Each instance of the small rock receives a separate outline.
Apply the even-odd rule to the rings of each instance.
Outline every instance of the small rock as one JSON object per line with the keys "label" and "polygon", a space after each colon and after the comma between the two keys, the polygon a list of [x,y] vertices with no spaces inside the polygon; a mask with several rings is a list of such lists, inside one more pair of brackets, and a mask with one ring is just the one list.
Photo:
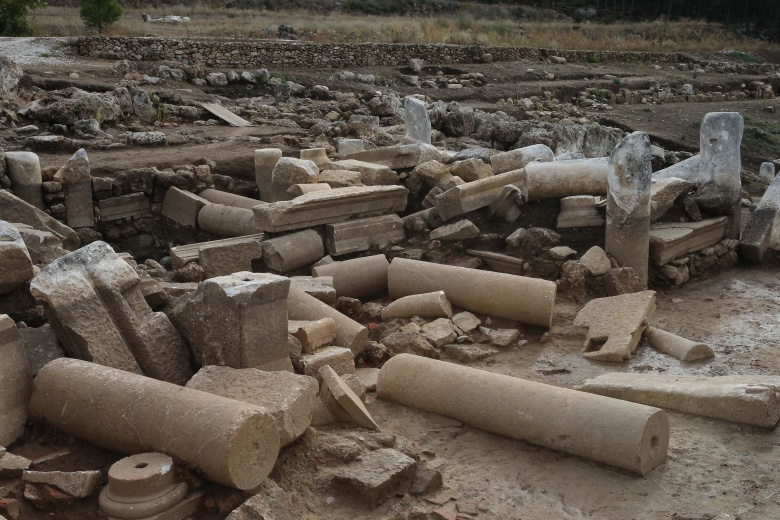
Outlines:
{"label": "small rock", "polygon": [[572,256],[576,255],[576,251],[570,247],[564,246],[557,246],[549,250],[551,257],[555,260],[559,261],[564,260]]}
{"label": "small rock", "polygon": [[23,472],[29,468],[32,463],[29,459],[16,455],[4,451],[0,456],[0,479],[9,479],[21,477]]}
{"label": "small rock", "polygon": [[22,480],[26,482],[40,484],[48,484],[76,498],[85,498],[92,495],[103,478],[100,471],[78,471],[70,472],[54,471],[50,472],[30,471],[24,471]]}
{"label": "small rock", "polygon": [[579,263],[585,267],[592,276],[600,276],[605,274],[611,267],[610,261],[605,251],[598,246],[593,246],[580,258]]}
{"label": "small rock", "polygon": [[517,340],[520,334],[520,331],[515,329],[492,329],[487,334],[491,342],[496,345],[502,347],[507,347]]}
{"label": "small rock", "polygon": [[422,332],[428,340],[436,347],[440,347],[445,344],[454,342],[458,335],[455,326],[451,320],[444,318],[439,318],[427,324],[422,327]]}
{"label": "small rock", "polygon": [[481,325],[481,320],[476,316],[469,312],[465,311],[457,314],[452,317],[452,321],[462,332],[466,333],[471,331],[475,329]]}
{"label": "small rock", "polygon": [[465,219],[458,222],[438,228],[431,232],[430,237],[431,240],[453,241],[458,240],[463,240],[475,238],[479,235],[479,228],[470,221]]}
{"label": "small rock", "polygon": [[416,463],[414,459],[394,449],[386,448],[374,451],[363,457],[355,464],[337,472],[333,482],[342,485],[360,494],[364,501],[373,507],[378,506],[388,498],[395,494],[408,484],[416,469]]}

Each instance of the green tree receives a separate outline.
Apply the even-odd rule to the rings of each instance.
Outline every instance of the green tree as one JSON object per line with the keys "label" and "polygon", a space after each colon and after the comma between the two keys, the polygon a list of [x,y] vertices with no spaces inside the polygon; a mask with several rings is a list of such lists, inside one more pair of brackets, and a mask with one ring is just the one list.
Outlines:
{"label": "green tree", "polygon": [[81,5],[80,15],[85,24],[89,27],[95,27],[100,34],[103,29],[117,21],[122,16],[122,9],[116,0],[82,0]]}
{"label": "green tree", "polygon": [[28,14],[30,10],[38,8],[44,5],[42,0],[0,0],[0,35],[5,36],[22,36],[32,34],[32,29]]}

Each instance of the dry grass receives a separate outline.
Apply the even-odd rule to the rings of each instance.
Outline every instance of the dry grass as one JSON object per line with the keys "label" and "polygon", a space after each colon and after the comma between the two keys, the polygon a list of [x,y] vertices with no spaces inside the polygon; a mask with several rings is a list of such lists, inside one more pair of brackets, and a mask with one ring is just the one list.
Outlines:
{"label": "dry grass", "polygon": [[[169,14],[188,16],[193,20],[187,27],[144,23],[141,18],[142,10],[127,8],[120,21],[108,29],[107,34],[137,36],[145,35],[184,38],[274,38],[279,24],[288,24],[305,31],[305,40],[323,42],[386,42],[509,45],[563,49],[655,51],[702,51],[776,49],[780,47],[737,36],[715,24],[694,21],[598,24],[593,23],[573,24],[569,22],[525,22],[521,24],[509,19],[476,19],[464,13],[447,16],[423,17],[348,15],[343,13],[324,14],[301,11],[271,11],[219,9],[202,6],[188,7],[177,6],[151,12],[154,17]],[[33,22],[37,34],[41,36],[68,36],[90,34],[78,16],[78,9],[49,7],[35,12]]]}

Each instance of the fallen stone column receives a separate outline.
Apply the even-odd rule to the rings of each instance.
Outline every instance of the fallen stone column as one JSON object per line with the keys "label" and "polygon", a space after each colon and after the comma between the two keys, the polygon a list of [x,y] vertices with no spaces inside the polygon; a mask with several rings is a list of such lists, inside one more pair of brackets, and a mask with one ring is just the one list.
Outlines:
{"label": "fallen stone column", "polygon": [[389,264],[384,254],[370,256],[326,264],[312,268],[312,273],[314,277],[329,276],[333,278],[333,285],[339,297],[344,296],[358,299],[387,291]]}
{"label": "fallen stone column", "polygon": [[498,174],[521,169],[534,162],[552,162],[555,158],[554,152],[548,146],[541,144],[537,144],[501,153],[491,156],[490,161],[494,173]]}
{"label": "fallen stone column", "polygon": [[366,327],[355,321],[300,289],[294,285],[290,286],[288,297],[288,320],[314,321],[332,317],[336,324],[336,337],[334,343],[339,346],[350,349],[355,357],[363,350],[368,338],[368,331]]}
{"label": "fallen stone column", "polygon": [[163,452],[200,470],[211,480],[224,485],[244,490],[256,487],[270,474],[279,452],[280,442],[275,420],[272,416],[254,405],[175,385],[80,360],[61,358],[47,364],[35,378],[30,408],[32,415],[46,420],[58,429],[87,440],[99,446],[126,454],[132,454],[151,450]]}
{"label": "fallen stone column", "polygon": [[200,192],[198,196],[212,203],[239,208],[251,209],[255,206],[265,204],[265,202],[236,194],[213,189],[207,189]]}
{"label": "fallen stone column", "polygon": [[780,379],[776,376],[724,376],[720,377],[672,376],[643,374],[611,373],[584,381],[579,390],[623,400],[682,411],[689,413],[768,428],[774,428],[780,418]]}
{"label": "fallen stone column", "polygon": [[258,188],[261,201],[272,202],[272,172],[277,163],[282,157],[282,151],[276,148],[256,149],[254,153],[255,171],[255,178]]}
{"label": "fallen stone column", "polygon": [[273,232],[280,232],[344,221],[350,218],[359,218],[401,212],[406,208],[408,190],[400,186],[373,186],[341,188],[312,192],[298,197],[291,201],[285,201],[263,206],[257,206],[253,209],[258,230]]}
{"label": "fallen stone column", "polygon": [[203,207],[210,204],[210,202],[197,195],[185,190],[174,187],[170,187],[166,192],[161,210],[161,215],[181,225],[194,228],[197,227],[198,215]]}
{"label": "fallen stone column", "polygon": [[777,247],[780,243],[780,224],[776,224],[780,219],[780,176],[778,176],[772,182],[765,192],[748,222],[740,239],[740,253],[742,257],[752,262],[761,262],[767,250],[771,247]]}
{"label": "fallen stone column", "polygon": [[452,318],[453,313],[451,305],[443,291],[435,291],[437,292],[406,296],[392,302],[382,311],[382,319],[387,320],[397,318],[410,318],[416,316],[427,318]]}
{"label": "fallen stone column", "polygon": [[262,242],[263,258],[266,265],[269,269],[278,273],[286,273],[311,264],[321,259],[325,254],[323,241],[316,231],[310,229],[282,236]]}
{"label": "fallen stone column", "polygon": [[256,226],[254,213],[252,209],[227,206],[220,204],[210,204],[203,207],[198,214],[198,225],[201,230],[208,233],[219,236],[233,237],[254,234],[259,232]]}
{"label": "fallen stone column", "polygon": [[548,328],[552,326],[553,310],[557,286],[554,282],[539,279],[399,258],[395,258],[390,265],[388,272],[388,285],[391,298],[396,299],[405,296],[443,290],[452,304],[457,307],[474,312],[508,319]]}
{"label": "fallen stone column", "polygon": [[594,158],[592,159],[585,159],[549,162],[533,162],[525,165],[525,178],[523,188],[524,200],[531,201],[552,198],[560,198],[583,195],[603,196],[607,194],[607,182],[608,162],[606,158]]}
{"label": "fallen stone column", "polygon": [[90,227],[94,225],[93,197],[92,180],[87,154],[84,149],[79,149],[54,176],[54,180],[62,183],[65,196],[66,215],[68,226],[75,228]]}
{"label": "fallen stone column", "polygon": [[524,181],[525,175],[524,170],[514,170],[504,173],[456,186],[435,197],[436,209],[442,220],[446,221],[474,210],[489,206],[499,194],[504,186],[511,185],[520,185]]}
{"label": "fallen stone column", "polygon": [[7,446],[13,443],[23,435],[28,416],[28,403],[30,396],[31,380],[28,374],[28,362],[23,344],[20,339],[18,330],[14,321],[8,316],[0,313],[0,446]]}
{"label": "fallen stone column", "polygon": [[650,140],[646,133],[634,132],[619,143],[612,152],[609,159],[609,189],[607,201],[606,251],[615,259],[620,267],[632,267],[643,285],[647,287],[650,242],[651,196],[651,184],[652,174]]}
{"label": "fallen stone column", "polygon": [[714,353],[710,347],[703,343],[695,342],[655,327],[648,326],[644,333],[645,337],[653,348],[683,361],[693,361],[713,357]]}
{"label": "fallen stone column", "polygon": [[44,207],[42,185],[42,176],[39,158],[35,153],[23,151],[16,152],[6,152],[5,157],[7,169],[6,172],[11,181],[14,194],[26,202],[41,210],[45,209]]}
{"label": "fallen stone column", "polygon": [[669,426],[667,414],[662,410],[576,391],[407,354],[401,354],[389,360],[381,369],[377,384],[377,396],[425,411],[448,416],[485,430],[625,469],[640,475],[646,475],[666,458],[669,440]]}
{"label": "fallen stone column", "polygon": [[655,173],[653,177],[657,179],[676,177],[692,182],[698,188],[693,198],[702,211],[710,215],[729,215],[729,223],[726,238],[737,238],[739,234],[741,191],[741,155],[740,150],[744,127],[743,116],[736,112],[715,112],[706,114],[702,121],[700,129],[700,154],[694,156]]}

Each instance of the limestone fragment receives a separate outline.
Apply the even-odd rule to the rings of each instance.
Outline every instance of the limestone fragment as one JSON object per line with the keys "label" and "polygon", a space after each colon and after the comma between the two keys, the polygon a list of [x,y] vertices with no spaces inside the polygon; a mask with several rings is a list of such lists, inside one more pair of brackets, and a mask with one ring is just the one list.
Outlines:
{"label": "limestone fragment", "polygon": [[416,144],[398,145],[378,148],[370,150],[354,153],[346,156],[345,159],[354,159],[367,162],[375,163],[386,166],[394,170],[409,168],[413,168],[422,163],[432,160],[440,160],[441,154],[437,148],[429,144]]}
{"label": "limestone fragment", "polygon": [[203,207],[211,203],[196,194],[174,187],[170,187],[166,193],[161,211],[162,215],[183,226],[195,228],[198,222],[198,215]]}
{"label": "limestone fragment", "polygon": [[780,218],[780,176],[774,178],[757,205],[740,238],[740,254],[749,261],[756,262],[761,262],[767,249],[780,247],[780,224],[776,224]]}
{"label": "limestone fragment", "polygon": [[281,446],[286,446],[302,435],[311,422],[312,412],[318,389],[316,380],[308,376],[292,374],[288,372],[270,372],[251,368],[243,369],[215,366],[205,366],[199,370],[187,384],[186,387],[254,405],[275,418]]}
{"label": "limestone fragment", "polygon": [[0,448],[0,479],[15,479],[21,477],[24,471],[31,467],[32,461],[24,457],[12,454],[5,451],[5,448]]}
{"label": "limestone fragment", "polygon": [[265,370],[291,370],[288,348],[287,331],[287,298],[290,282],[287,278],[265,273],[238,272],[232,275],[213,278],[202,282],[197,291],[181,298],[169,313],[172,322],[188,341],[196,362],[201,366],[216,365],[238,368],[257,368]]}
{"label": "limestone fragment", "polygon": [[674,334],[652,326],[648,326],[644,333],[646,338],[652,347],[660,351],[683,361],[694,361],[713,357],[714,353],[710,347],[703,343],[692,341]]}
{"label": "limestone fragment", "polygon": [[724,236],[727,232],[728,222],[727,217],[717,217],[695,222],[653,223],[649,235],[649,252],[650,258],[655,265],[664,265],[671,260],[687,253],[695,252],[716,244],[723,240]]}
{"label": "limestone fragment", "polygon": [[555,158],[554,153],[548,146],[541,144],[537,144],[501,153],[491,156],[490,161],[495,174],[499,174],[524,168],[528,164],[532,162],[552,162]]}
{"label": "limestone fragment", "polygon": [[256,224],[253,210],[244,208],[211,203],[202,207],[199,212],[197,223],[199,228],[205,232],[214,235],[228,237],[236,237],[256,234],[261,231]]}
{"label": "limestone fragment", "polygon": [[263,256],[263,247],[260,240],[237,240],[231,241],[217,241],[201,244],[198,250],[198,262],[203,267],[206,278],[229,275],[239,272],[253,272],[255,265]]}
{"label": "limestone fragment", "polygon": [[123,453],[136,453],[151,449],[166,453],[198,469],[215,482],[240,489],[250,489],[256,486],[269,474],[278,455],[279,439],[274,418],[253,405],[79,360],[62,358],[51,362],[39,373],[34,382],[30,409],[33,416],[47,420],[60,430],[85,439],[97,445]]}
{"label": "limestone fragment", "polygon": [[333,285],[339,297],[345,296],[359,299],[386,291],[389,264],[385,255],[381,254],[322,265],[312,268],[312,273],[315,277],[324,276],[329,276],[333,278]]}
{"label": "limestone fragment", "polygon": [[359,493],[366,503],[373,508],[379,505],[397,492],[410,481],[415,471],[417,462],[409,456],[390,448],[383,448],[374,451],[363,457],[355,464],[339,471],[334,479],[335,483],[345,486],[355,492]]}
{"label": "limestone fragment", "polygon": [[[331,366],[326,365],[319,368],[319,374],[322,380],[322,384],[327,390],[335,404],[345,411],[354,422],[363,427],[376,430],[380,429],[379,427],[360,399],[336,372]],[[325,400],[327,406],[329,401]]]}
{"label": "limestone fragment", "polygon": [[410,96],[404,97],[404,119],[407,141],[415,143],[431,144],[431,122],[427,111],[425,102]]}
{"label": "limestone fragment", "polygon": [[313,183],[317,181],[317,176],[320,170],[314,162],[307,160],[283,157],[276,164],[273,169],[271,178],[272,182],[272,202],[289,200],[291,198],[287,192],[292,185]]}
{"label": "limestone fragment", "polygon": [[466,182],[470,182],[490,177],[494,175],[492,166],[477,158],[471,158],[457,163],[450,168],[450,172],[454,175],[459,177]]}
{"label": "limestone fragment", "polygon": [[92,181],[87,153],[84,149],[79,149],[54,176],[54,180],[62,183],[65,197],[66,217],[68,225],[73,228],[90,227],[94,225]]}
{"label": "limestone fragment", "polygon": [[25,224],[37,230],[51,233],[61,241],[64,248],[72,250],[78,248],[80,241],[74,230],[58,221],[39,209],[8,192],[4,190],[0,190],[0,220],[4,220],[8,222]]}
{"label": "limestone fragment", "polygon": [[587,195],[579,195],[562,198],[560,202],[561,207],[556,226],[557,229],[600,226],[604,225],[605,220],[597,211],[595,197]]}
{"label": "limestone fragment", "polygon": [[232,207],[250,209],[258,205],[263,205],[268,203],[259,200],[228,192],[210,188],[202,191],[198,194],[198,196],[210,203],[219,204]]}
{"label": "limestone fragment", "polygon": [[366,343],[368,336],[367,328],[326,304],[305,292],[297,286],[290,286],[288,298],[288,319],[293,320],[307,320],[312,321],[331,317],[336,323],[336,334],[335,345],[349,349],[356,356],[362,351]]}
{"label": "limestone fragment", "polygon": [[584,195],[603,196],[607,194],[607,178],[608,162],[606,158],[592,158],[563,161],[538,162],[529,163],[524,169],[523,193],[525,201],[531,201],[552,198],[561,198]]}
{"label": "limestone fragment", "polygon": [[632,267],[642,281],[646,286],[648,275],[649,238],[650,228],[650,194],[652,170],[651,163],[650,140],[646,133],[634,132],[620,142],[610,154],[608,178],[609,189],[607,206],[606,250],[617,262],[620,267]]}
{"label": "limestone fragment", "polygon": [[399,180],[398,176],[390,167],[380,164],[352,159],[344,159],[333,163],[331,168],[341,171],[349,171],[359,174],[357,180],[357,184],[362,184],[368,186],[388,185],[397,184]]}
{"label": "limestone fragment", "polygon": [[605,251],[601,248],[597,246],[593,246],[580,258],[579,263],[585,267],[592,276],[600,276],[605,274],[611,267],[611,263]]}
{"label": "limestone fragment", "polygon": [[7,222],[0,220],[0,294],[8,293],[30,281],[34,273],[32,260],[20,233],[15,226]]}
{"label": "limestone fragment", "polygon": [[311,264],[322,258],[325,254],[323,240],[316,231],[310,229],[278,237],[262,242],[263,258],[265,263],[269,270],[279,273],[286,273]]}
{"label": "limestone fragment", "polygon": [[10,445],[23,435],[28,416],[28,403],[31,391],[31,378],[28,373],[28,361],[14,321],[8,316],[0,313],[0,446]]}
{"label": "limestone fragment", "polygon": [[268,202],[273,202],[272,193],[273,193],[272,178],[272,173],[277,163],[282,157],[282,150],[274,148],[263,149],[255,150],[254,154],[255,168],[255,178],[258,188],[260,196],[260,200]]}
{"label": "limestone fragment", "polygon": [[5,152],[6,174],[10,178],[14,193],[21,199],[42,211],[44,209],[42,185],[42,178],[39,158],[35,153],[24,151],[18,151],[14,152]]}
{"label": "limestone fragment", "polygon": [[586,381],[581,385],[580,390],[628,401],[677,410],[719,419],[769,428],[774,428],[780,418],[780,379],[776,376],[729,376],[711,377],[689,376],[674,376],[626,373],[609,373]]}
{"label": "limestone fragment", "polygon": [[406,296],[396,300],[384,308],[382,312],[382,320],[388,320],[398,318],[410,318],[416,316],[427,318],[452,318],[452,307],[443,290],[435,292]]}
{"label": "limestone fragment", "polygon": [[462,332],[467,333],[475,329],[481,325],[481,320],[473,314],[469,312],[463,311],[452,316],[452,321]]}
{"label": "limestone fragment", "polygon": [[436,208],[438,213],[442,220],[446,221],[453,218],[490,205],[498,195],[503,187],[512,184],[516,185],[523,183],[525,176],[523,170],[516,170],[452,187],[435,198]]}
{"label": "limestone fragment", "polygon": [[310,321],[293,320],[288,322],[288,333],[298,339],[301,344],[304,353],[313,353],[318,349],[331,343],[336,337],[336,322],[331,318],[324,318],[320,320]]}
{"label": "limestone fragment", "polygon": [[404,223],[397,214],[349,220],[344,222],[325,225],[326,235],[325,244],[329,254],[336,256],[368,250],[374,247],[382,248],[402,241],[405,237]]}
{"label": "limestone fragment", "polygon": [[759,172],[759,177],[764,180],[770,183],[774,181],[775,177],[775,164],[771,162],[765,162],[761,164]]}
{"label": "limestone fragment", "polygon": [[51,485],[64,492],[76,498],[85,498],[93,494],[102,479],[102,473],[99,471],[79,471],[69,472],[55,471],[45,472],[28,470],[23,473],[22,480],[26,482]]}
{"label": "limestone fragment", "polygon": [[455,223],[443,226],[431,231],[430,238],[432,240],[453,241],[470,239],[478,237],[480,232],[479,228],[468,219],[464,219]]}
{"label": "limestone fragment", "polygon": [[144,193],[131,193],[131,194],[103,199],[98,202],[101,221],[108,222],[131,218],[143,217],[151,214],[151,209],[149,200]]}
{"label": "limestone fragment", "polygon": [[290,276],[291,285],[297,287],[307,294],[310,295],[323,302],[329,303],[334,302],[337,298],[336,290],[333,286],[333,278],[328,276],[313,277],[309,276]]}
{"label": "limestone fragment", "polygon": [[324,366],[329,366],[335,370],[337,374],[342,375],[350,374],[355,372],[354,358],[352,352],[346,348],[332,346],[321,349],[310,355],[304,355],[302,359],[303,373],[308,376],[320,379],[321,377],[319,371]]}
{"label": "limestone fragment", "polygon": [[584,348],[584,356],[593,360],[619,362],[629,359],[638,344],[654,313],[656,299],[654,290],[596,299],[587,303],[577,315],[574,321],[575,326],[588,327]]}
{"label": "limestone fragment", "polygon": [[[233,254],[237,250],[231,246],[238,245],[244,246],[247,253],[240,255],[250,262],[260,259],[262,255],[262,249],[256,245],[267,237],[265,233],[249,235],[178,246],[170,249],[171,262],[173,269],[179,269],[185,266],[187,263],[199,261],[201,248],[209,248],[213,249],[225,246],[230,247],[229,251]],[[250,267],[242,270],[252,270]]]}
{"label": "limestone fragment", "polygon": [[693,184],[686,180],[675,177],[669,177],[661,179],[653,179],[651,186],[651,221],[655,222],[666,214],[666,213],[680,196],[691,191]]}
{"label": "limestone fragment", "polygon": [[669,423],[666,413],[662,410],[508,376],[406,354],[401,354],[390,359],[381,370],[377,386],[378,396],[424,411],[443,415],[489,431],[622,468],[644,476],[661,463],[666,456],[669,440]]}

